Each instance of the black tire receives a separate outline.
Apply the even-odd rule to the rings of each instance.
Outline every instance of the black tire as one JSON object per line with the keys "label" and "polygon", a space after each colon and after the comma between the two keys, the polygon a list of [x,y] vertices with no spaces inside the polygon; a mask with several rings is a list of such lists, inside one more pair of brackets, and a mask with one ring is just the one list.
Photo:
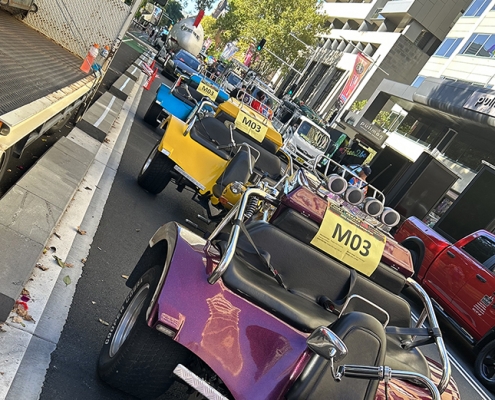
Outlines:
{"label": "black tire", "polygon": [[128,295],[111,326],[99,355],[97,369],[99,377],[108,384],[138,398],[155,398],[167,391],[174,381],[173,370],[179,363],[187,364],[191,353],[184,347],[167,336],[149,327],[146,322],[145,313],[160,278],[161,267],[155,266],[143,274]]}
{"label": "black tire", "polygon": [[153,127],[158,127],[159,123],[157,119],[163,108],[158,104],[156,102],[156,98],[151,104],[146,113],[143,119],[147,123]]}
{"label": "black tire", "polygon": [[475,361],[474,367],[474,371],[475,375],[484,386],[493,392],[495,389],[495,341],[491,341],[484,346],[480,351]]}
{"label": "black tire", "polygon": [[158,144],[151,151],[140,172],[137,179],[139,185],[151,194],[159,194],[168,184],[172,177],[171,172],[175,164],[166,156],[158,151]]}
{"label": "black tire", "polygon": [[8,164],[11,158],[12,153],[13,149],[12,147],[8,147],[10,148],[6,149],[4,154],[0,156],[0,180],[1,182],[8,168]]}

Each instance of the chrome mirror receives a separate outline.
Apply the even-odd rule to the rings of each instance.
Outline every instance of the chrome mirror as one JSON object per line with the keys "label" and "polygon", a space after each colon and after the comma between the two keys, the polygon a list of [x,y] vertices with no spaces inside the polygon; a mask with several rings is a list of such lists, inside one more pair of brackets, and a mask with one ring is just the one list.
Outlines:
{"label": "chrome mirror", "polygon": [[346,357],[348,351],[346,346],[342,340],[332,331],[328,327],[320,326],[311,333],[306,342],[309,348],[318,355],[328,360],[331,360],[336,363]]}

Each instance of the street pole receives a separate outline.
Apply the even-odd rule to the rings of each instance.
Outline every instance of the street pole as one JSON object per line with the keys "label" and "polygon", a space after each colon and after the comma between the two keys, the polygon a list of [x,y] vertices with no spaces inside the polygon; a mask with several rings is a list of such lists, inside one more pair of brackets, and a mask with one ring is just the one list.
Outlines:
{"label": "street pole", "polygon": [[292,66],[278,56],[274,53],[265,47],[264,46],[264,50],[265,50],[271,54],[272,56],[276,58],[281,62],[287,66],[301,76],[304,72],[301,72],[292,67]]}

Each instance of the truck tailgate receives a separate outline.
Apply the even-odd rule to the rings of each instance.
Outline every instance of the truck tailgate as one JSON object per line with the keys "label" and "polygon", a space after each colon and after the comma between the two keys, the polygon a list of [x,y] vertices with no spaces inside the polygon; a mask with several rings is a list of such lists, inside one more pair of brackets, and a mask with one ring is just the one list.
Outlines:
{"label": "truck tailgate", "polygon": [[84,78],[86,74],[79,70],[82,60],[48,38],[17,19],[5,11],[0,10],[0,76],[0,115],[4,114],[70,85]]}

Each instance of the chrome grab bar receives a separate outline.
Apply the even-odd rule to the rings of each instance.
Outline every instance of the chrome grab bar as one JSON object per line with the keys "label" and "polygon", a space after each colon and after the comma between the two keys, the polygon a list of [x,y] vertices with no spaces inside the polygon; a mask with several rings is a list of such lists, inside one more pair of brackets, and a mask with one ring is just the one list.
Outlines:
{"label": "chrome grab bar", "polygon": [[[311,172],[320,178],[326,179],[329,167],[331,164],[343,170],[340,174],[340,176],[345,179],[346,174],[356,178],[361,181],[370,189],[368,193],[370,193],[372,197],[384,204],[385,202],[385,195],[378,189],[359,177],[357,174],[338,163],[326,155],[320,153],[314,160],[311,170]],[[317,170],[317,166],[322,159],[327,159],[328,161],[325,169],[324,176],[322,176],[322,173]]]}
{"label": "chrome grab bar", "polygon": [[[430,327],[440,332],[440,328],[434,310],[433,305],[430,298],[421,286],[411,278],[407,278],[407,284],[416,291],[423,303],[424,307],[424,311],[422,315],[426,314]],[[442,366],[442,378],[437,386],[440,393],[444,392],[450,380],[451,374],[451,367],[444,341],[442,335],[435,338],[436,345],[439,353]],[[420,317],[420,321],[425,319]]]}
{"label": "chrome grab bar", "polygon": [[207,240],[206,246],[209,247],[211,242],[226,224],[235,216],[233,224],[234,225],[230,233],[227,248],[222,257],[218,265],[208,278],[208,282],[214,285],[227,269],[234,255],[237,245],[241,228],[240,224],[242,221],[251,196],[256,196],[272,203],[276,201],[277,199],[259,188],[248,188],[245,192],[237,204],[232,208],[224,219],[221,224],[218,225]]}
{"label": "chrome grab bar", "polygon": [[183,135],[183,136],[187,136],[188,132],[189,134],[196,121],[197,121],[199,112],[203,109],[206,105],[212,107],[214,111],[215,110],[217,109],[217,105],[211,101],[209,100],[203,99],[198,103],[192,111],[186,122],[188,125]]}

